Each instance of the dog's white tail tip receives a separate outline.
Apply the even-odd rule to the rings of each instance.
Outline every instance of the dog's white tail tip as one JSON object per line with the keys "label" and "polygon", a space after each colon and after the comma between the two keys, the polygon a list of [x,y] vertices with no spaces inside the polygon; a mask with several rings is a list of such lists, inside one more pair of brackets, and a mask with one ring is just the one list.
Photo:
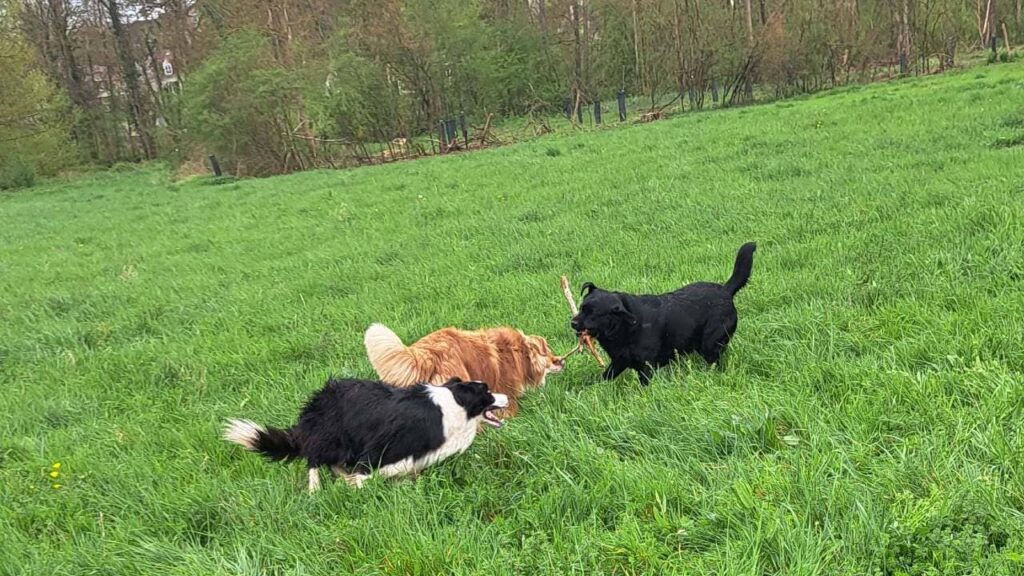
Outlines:
{"label": "dog's white tail tip", "polygon": [[257,441],[261,432],[265,432],[266,429],[252,421],[243,419],[229,419],[225,424],[222,436],[226,441],[240,445],[249,450],[255,450]]}

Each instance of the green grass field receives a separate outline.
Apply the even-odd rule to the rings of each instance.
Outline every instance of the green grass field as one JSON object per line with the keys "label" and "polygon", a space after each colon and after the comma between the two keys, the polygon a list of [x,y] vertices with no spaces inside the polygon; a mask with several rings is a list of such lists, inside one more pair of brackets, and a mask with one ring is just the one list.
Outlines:
{"label": "green grass field", "polygon": [[[344,172],[323,171],[263,180],[173,182],[163,167],[125,168],[0,197],[0,574],[62,575],[215,574],[681,574],[890,575],[1020,574],[1024,567],[1024,65],[1008,65],[872,86],[758,107],[695,114],[649,125],[547,137],[506,148]],[[646,390],[632,374],[607,384],[586,355],[525,400],[521,416],[480,436],[470,450],[411,481],[372,480],[359,492],[336,483],[310,498],[302,465],[269,464],[218,438],[226,416],[288,426],[305,398],[331,374],[371,377],[361,333],[373,321],[383,321],[408,340],[443,326],[515,325],[567,351],[573,342],[558,276],[629,291],[661,292],[694,280],[726,280],[741,242],[758,241],[753,280],[736,298],[741,321],[723,372],[694,361],[661,371]]]}

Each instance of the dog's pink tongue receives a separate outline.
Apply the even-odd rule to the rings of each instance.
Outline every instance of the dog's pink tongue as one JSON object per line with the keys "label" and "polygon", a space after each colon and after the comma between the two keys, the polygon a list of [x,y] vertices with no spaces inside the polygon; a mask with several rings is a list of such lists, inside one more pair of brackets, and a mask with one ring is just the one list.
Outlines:
{"label": "dog's pink tongue", "polygon": [[504,421],[498,418],[492,411],[489,410],[484,413],[484,421],[488,424],[496,428],[500,428],[504,425]]}

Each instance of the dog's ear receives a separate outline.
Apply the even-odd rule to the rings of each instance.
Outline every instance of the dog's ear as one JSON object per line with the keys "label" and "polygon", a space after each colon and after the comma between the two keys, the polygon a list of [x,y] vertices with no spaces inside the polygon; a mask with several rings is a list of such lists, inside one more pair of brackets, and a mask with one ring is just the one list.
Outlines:
{"label": "dog's ear", "polygon": [[586,296],[592,291],[599,288],[591,282],[585,282],[581,287],[581,296]]}
{"label": "dog's ear", "polygon": [[638,321],[635,315],[626,308],[620,296],[619,303],[618,301],[614,306],[612,310],[615,314],[620,316],[630,325],[635,326]]}
{"label": "dog's ear", "polygon": [[453,376],[449,380],[445,382],[445,385],[454,384],[463,382],[463,380],[457,376]]}

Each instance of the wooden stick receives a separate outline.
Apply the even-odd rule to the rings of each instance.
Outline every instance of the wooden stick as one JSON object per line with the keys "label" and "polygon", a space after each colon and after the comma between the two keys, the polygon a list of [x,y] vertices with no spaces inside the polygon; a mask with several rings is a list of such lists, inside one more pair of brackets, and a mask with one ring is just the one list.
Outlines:
{"label": "wooden stick", "polygon": [[480,139],[480,143],[481,147],[485,146],[489,133],[492,116],[489,112],[486,117],[485,124],[481,132]]}
{"label": "wooden stick", "polygon": [[[601,367],[605,367],[605,362],[596,349],[591,338],[588,333],[584,331],[580,333],[577,347],[564,356],[566,358],[579,351],[585,346]],[[570,286],[567,276],[563,275],[561,279],[562,290],[568,302],[573,318],[577,315],[578,311]]]}
{"label": "wooden stick", "polygon": [[571,312],[574,317],[578,314],[578,309],[573,296],[567,276],[563,275],[561,278],[561,286],[564,294],[568,302]]}

